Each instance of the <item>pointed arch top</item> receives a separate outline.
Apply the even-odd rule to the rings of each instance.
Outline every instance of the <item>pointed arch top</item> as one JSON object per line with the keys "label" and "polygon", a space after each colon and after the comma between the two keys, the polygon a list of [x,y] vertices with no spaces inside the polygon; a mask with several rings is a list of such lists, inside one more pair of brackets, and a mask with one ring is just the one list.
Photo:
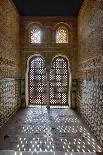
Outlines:
{"label": "pointed arch top", "polygon": [[52,63],[56,58],[61,57],[59,58],[63,58],[68,62],[68,66],[70,69],[71,64],[70,66],[70,61],[68,57],[64,55],[60,54],[56,55],[56,56],[52,58],[51,64],[52,66]]}
{"label": "pointed arch top", "polygon": [[31,61],[35,58],[37,57],[41,57],[43,60],[45,64],[45,59],[42,55],[38,54],[33,54],[35,55],[31,55],[27,60],[27,73],[29,70],[30,66],[29,66]]}

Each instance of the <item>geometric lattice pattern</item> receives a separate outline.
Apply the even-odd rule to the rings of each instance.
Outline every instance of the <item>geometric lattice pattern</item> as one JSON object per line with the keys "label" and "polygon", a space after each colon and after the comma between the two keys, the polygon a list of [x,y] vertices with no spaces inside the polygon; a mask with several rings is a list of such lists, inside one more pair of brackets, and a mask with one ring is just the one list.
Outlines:
{"label": "geometric lattice pattern", "polygon": [[[0,150],[3,149],[15,150],[20,151],[45,151],[43,155],[46,155],[46,151],[52,151],[50,152],[56,151],[69,152],[75,153],[73,152],[101,152],[103,151],[100,145],[95,138],[96,137],[93,137],[88,129],[83,122],[74,111],[68,108],[52,108],[48,111],[46,107],[45,106],[39,107],[41,106],[36,107],[32,108],[27,108],[17,113],[14,117],[14,118],[9,121],[4,131],[0,131]],[[4,142],[3,136],[8,133],[9,137]],[[59,155],[63,155],[65,154],[59,153]],[[47,154],[51,155],[51,153]],[[81,155],[84,153],[79,154]],[[74,154],[69,154],[72,155]],[[84,154],[87,155],[89,154]]]}
{"label": "geometric lattice pattern", "polygon": [[68,32],[66,28],[64,27],[59,27],[59,28],[56,32],[56,43],[68,43]]}
{"label": "geometric lattice pattern", "polygon": [[37,28],[39,27],[34,27],[31,31],[31,43],[41,43],[41,33],[40,29]]}
{"label": "geometric lattice pattern", "polygon": [[4,125],[11,116],[16,112],[20,105],[20,103],[19,98],[20,100],[19,91],[19,81],[13,80],[15,79],[12,79],[8,80],[0,80],[0,127]]}
{"label": "geometric lattice pattern", "polygon": [[103,83],[101,83],[90,81],[86,81],[80,80],[82,81],[78,81],[78,88],[79,86],[78,93],[78,109],[81,115],[89,127],[96,137],[100,142],[103,147]]}
{"label": "geometric lattice pattern", "polygon": [[68,64],[67,60],[63,59],[65,58],[59,57],[55,59],[54,60],[51,67],[50,76],[50,104],[53,105],[68,105]]}
{"label": "geometric lattice pattern", "polygon": [[42,105],[42,104],[45,105],[46,103],[47,95],[46,97],[47,92],[46,94],[47,83],[46,85],[47,82],[46,69],[45,70],[44,59],[42,57],[38,56],[39,57],[34,57],[31,59],[29,65],[30,63],[29,68],[30,68],[29,71],[29,104]]}

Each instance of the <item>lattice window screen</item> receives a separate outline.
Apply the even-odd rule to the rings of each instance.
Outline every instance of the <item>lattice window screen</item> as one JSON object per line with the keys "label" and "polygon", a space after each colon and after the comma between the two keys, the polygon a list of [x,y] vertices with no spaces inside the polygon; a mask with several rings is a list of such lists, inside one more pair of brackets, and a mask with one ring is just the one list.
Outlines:
{"label": "lattice window screen", "polygon": [[68,43],[68,30],[64,27],[59,27],[56,32],[56,43]]}
{"label": "lattice window screen", "polygon": [[31,37],[30,35],[31,39],[31,43],[41,43],[41,32],[39,28],[38,27],[34,27],[31,31],[31,35],[30,33]]}
{"label": "lattice window screen", "polygon": [[39,105],[43,105],[47,104],[47,79],[46,71],[43,58],[41,57],[34,57],[30,62],[29,78],[29,102],[30,104]]}
{"label": "lattice window screen", "polygon": [[68,62],[64,59],[60,57],[57,58],[53,61],[50,73],[50,104],[53,105],[67,105],[68,103],[68,75],[69,77],[68,72]]}

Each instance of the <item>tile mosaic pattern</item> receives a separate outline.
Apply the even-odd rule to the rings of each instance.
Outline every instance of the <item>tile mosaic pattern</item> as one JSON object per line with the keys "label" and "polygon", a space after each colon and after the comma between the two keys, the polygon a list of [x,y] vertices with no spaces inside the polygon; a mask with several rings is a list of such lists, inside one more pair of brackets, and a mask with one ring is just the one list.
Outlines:
{"label": "tile mosaic pattern", "polygon": [[77,101],[78,99],[77,104],[78,110],[86,123],[87,123],[89,127],[99,141],[100,141],[101,145],[103,145],[103,83],[94,82],[90,81],[86,81],[85,79],[85,81],[81,80],[82,81],[78,81],[78,90]]}
{"label": "tile mosaic pattern", "polygon": [[12,119],[10,119],[6,127],[3,127],[0,131],[0,149],[4,149],[20,151],[49,151],[54,152],[52,151],[72,152],[101,152],[102,150],[101,146],[83,123],[82,121],[76,113],[67,107],[61,108],[55,108],[51,107],[51,109],[47,111],[46,107],[40,106],[37,107],[29,108],[22,110],[15,115]]}
{"label": "tile mosaic pattern", "polygon": [[4,125],[11,116],[17,111],[20,106],[19,95],[19,81],[14,79],[4,79],[0,80],[0,127]]}

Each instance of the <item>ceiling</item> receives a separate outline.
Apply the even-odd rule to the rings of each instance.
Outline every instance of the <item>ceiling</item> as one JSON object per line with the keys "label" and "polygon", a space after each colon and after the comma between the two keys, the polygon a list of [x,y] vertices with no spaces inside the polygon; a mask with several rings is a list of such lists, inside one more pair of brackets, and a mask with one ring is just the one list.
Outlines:
{"label": "ceiling", "polygon": [[12,0],[17,8],[21,16],[77,16],[81,6],[84,0]]}

